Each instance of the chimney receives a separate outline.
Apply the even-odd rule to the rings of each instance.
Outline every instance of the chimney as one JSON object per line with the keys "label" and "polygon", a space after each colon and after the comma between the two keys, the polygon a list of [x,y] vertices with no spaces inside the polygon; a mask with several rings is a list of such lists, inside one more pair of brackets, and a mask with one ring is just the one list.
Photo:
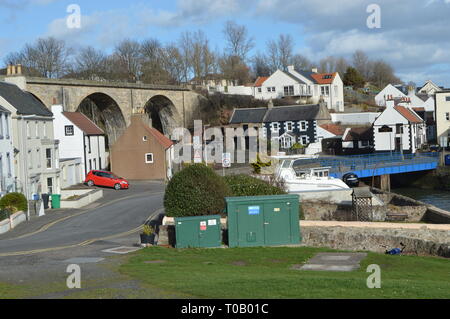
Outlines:
{"label": "chimney", "polygon": [[274,105],[272,99],[270,99],[268,103],[268,109],[273,109]]}
{"label": "chimney", "polygon": [[316,68],[312,68],[312,72],[314,73],[318,73],[318,69]]}
{"label": "chimney", "polygon": [[19,64],[17,66],[17,75],[22,75],[22,66],[23,65]]}
{"label": "chimney", "polygon": [[386,101],[386,108],[391,108],[395,107],[395,101],[392,95],[388,95],[388,97]]}
{"label": "chimney", "polygon": [[11,71],[10,75],[15,75],[16,73],[16,66],[15,65],[11,65]]}
{"label": "chimney", "polygon": [[287,68],[289,73],[293,73],[291,72],[295,71],[295,67],[293,65],[289,65]]}
{"label": "chimney", "polygon": [[11,69],[12,67],[9,63],[7,66],[7,76],[11,75]]}

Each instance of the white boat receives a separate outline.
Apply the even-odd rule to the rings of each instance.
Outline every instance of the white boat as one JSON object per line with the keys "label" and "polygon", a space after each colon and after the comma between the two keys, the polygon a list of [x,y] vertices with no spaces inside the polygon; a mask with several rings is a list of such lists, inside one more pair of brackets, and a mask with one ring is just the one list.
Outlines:
{"label": "white boat", "polygon": [[276,173],[276,177],[284,180],[288,191],[290,193],[317,192],[322,191],[348,190],[351,188],[341,180],[330,176],[330,167],[306,168],[301,168],[302,160],[287,158],[281,160]]}

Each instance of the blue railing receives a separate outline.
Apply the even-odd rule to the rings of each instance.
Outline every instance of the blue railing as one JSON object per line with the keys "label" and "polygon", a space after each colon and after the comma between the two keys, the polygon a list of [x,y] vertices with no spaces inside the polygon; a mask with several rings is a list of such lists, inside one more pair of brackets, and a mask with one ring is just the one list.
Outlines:
{"label": "blue railing", "polygon": [[316,159],[304,159],[297,163],[307,166],[309,165],[314,166],[318,164],[322,167],[331,167],[331,173],[339,173],[353,171],[364,170],[387,167],[410,165],[425,164],[432,163],[437,164],[439,160],[439,153],[422,153],[412,154],[390,153],[379,153],[375,154],[371,154],[347,156],[340,156],[320,157]]}

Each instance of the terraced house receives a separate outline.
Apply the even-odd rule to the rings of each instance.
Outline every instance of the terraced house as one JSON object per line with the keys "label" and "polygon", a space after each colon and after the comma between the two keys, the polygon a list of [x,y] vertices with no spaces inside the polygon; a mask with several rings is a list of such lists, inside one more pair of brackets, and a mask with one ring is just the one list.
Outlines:
{"label": "terraced house", "polygon": [[5,109],[11,113],[12,138],[14,149],[14,170],[16,174],[15,183],[17,191],[21,192],[31,199],[34,193],[59,193],[59,183],[60,173],[58,156],[59,142],[54,139],[53,124],[53,114],[47,109],[45,105],[32,95],[12,83],[0,82],[0,103]]}

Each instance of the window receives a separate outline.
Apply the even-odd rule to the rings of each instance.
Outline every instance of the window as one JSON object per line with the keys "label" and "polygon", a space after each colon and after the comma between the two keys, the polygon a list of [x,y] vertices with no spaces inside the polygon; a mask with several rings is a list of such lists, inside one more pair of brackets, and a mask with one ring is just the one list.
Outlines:
{"label": "window", "polygon": [[330,91],[329,90],[329,86],[321,86],[321,95],[324,96],[329,96]]}
{"label": "window", "polygon": [[262,88],[260,86],[258,89],[258,93],[262,93]]}
{"label": "window", "polygon": [[8,153],[6,154],[7,160],[7,167],[8,177],[11,177],[12,175],[12,167],[11,162],[10,153]]}
{"label": "window", "polygon": [[52,167],[52,149],[46,149],[46,165],[47,169],[51,169]]}
{"label": "window", "polygon": [[153,153],[149,153],[145,154],[145,162],[148,164],[150,164],[154,162],[153,155]]}
{"label": "window", "polygon": [[290,135],[284,135],[284,136],[280,138],[280,140],[281,148],[286,149],[290,149],[292,146],[293,145],[292,138]]}
{"label": "window", "polygon": [[446,96],[446,101],[449,102],[450,102],[450,96]]}
{"label": "window", "polygon": [[36,151],[36,155],[37,167],[40,168],[41,166],[40,150],[41,149],[37,149]]}
{"label": "window", "polygon": [[91,151],[91,140],[90,136],[86,137],[88,138],[88,152],[90,155]]}
{"label": "window", "polygon": [[267,87],[267,91],[270,92],[271,92],[272,88],[271,87]]}
{"label": "window", "polygon": [[305,121],[301,121],[300,123],[299,121],[299,125],[300,131],[307,131],[308,127],[308,123]]}
{"label": "window", "polygon": [[28,155],[29,169],[32,169],[33,167],[33,157],[32,150],[28,150]]}
{"label": "window", "polygon": [[279,123],[277,122],[275,122],[271,124],[272,127],[272,131],[277,131],[278,133],[279,129]]}
{"label": "window", "polygon": [[396,134],[403,134],[403,125],[401,124],[396,124]]}
{"label": "window", "polygon": [[49,194],[53,194],[53,178],[47,178],[47,190]]}
{"label": "window", "polygon": [[450,121],[450,113],[446,113],[446,120],[449,121]]}
{"label": "window", "polygon": [[276,92],[276,87],[272,87],[272,92]]}
{"label": "window", "polygon": [[9,118],[8,114],[5,114],[5,126],[6,130],[5,135],[6,135],[6,139],[9,139],[10,138],[9,129]]}
{"label": "window", "polygon": [[35,138],[39,139],[39,122],[35,122]]}
{"label": "window", "polygon": [[292,131],[293,129],[293,123],[292,122],[288,122],[287,125],[287,129],[288,131]]}
{"label": "window", "polygon": [[72,125],[68,125],[70,126],[65,126],[65,136],[74,136],[74,126]]}
{"label": "window", "polygon": [[364,147],[368,147],[369,145],[369,141],[361,141],[361,146]]}
{"label": "window", "polygon": [[284,96],[293,96],[294,94],[294,86],[285,86],[284,89]]}
{"label": "window", "polygon": [[146,136],[144,136],[143,139],[144,142],[148,141],[148,137]]}
{"label": "window", "polygon": [[97,169],[101,170],[102,168],[102,160],[100,156],[99,158],[99,162],[98,165],[99,163],[99,168]]}
{"label": "window", "polygon": [[89,171],[93,170],[92,169],[92,161],[90,158],[89,163]]}
{"label": "window", "polygon": [[301,136],[300,139],[302,145],[307,145],[308,143],[308,136]]}

